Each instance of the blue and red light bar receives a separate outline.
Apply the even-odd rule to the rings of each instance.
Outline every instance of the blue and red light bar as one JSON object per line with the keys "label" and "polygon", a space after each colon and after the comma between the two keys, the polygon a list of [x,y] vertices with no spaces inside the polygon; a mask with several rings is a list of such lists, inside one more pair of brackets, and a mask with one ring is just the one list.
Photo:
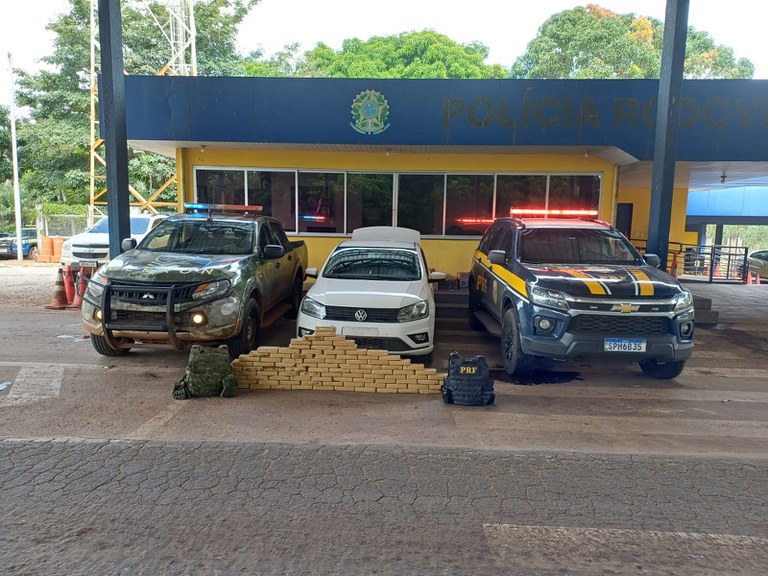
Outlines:
{"label": "blue and red light bar", "polygon": [[223,204],[199,203],[184,203],[184,208],[189,211],[225,212],[261,212],[264,206],[258,205]]}

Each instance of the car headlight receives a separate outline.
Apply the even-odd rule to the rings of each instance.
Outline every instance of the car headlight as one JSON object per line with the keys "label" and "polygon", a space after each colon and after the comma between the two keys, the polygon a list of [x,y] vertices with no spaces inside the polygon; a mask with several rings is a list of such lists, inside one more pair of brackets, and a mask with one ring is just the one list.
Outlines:
{"label": "car headlight", "polygon": [[84,296],[85,297],[92,301],[100,302],[105,286],[108,284],[109,280],[107,276],[101,274],[97,271],[88,281]]}
{"label": "car headlight", "polygon": [[301,307],[301,311],[307,315],[321,319],[324,319],[326,315],[326,307],[322,304],[311,298],[306,297],[302,300]]}
{"label": "car headlight", "polygon": [[230,282],[226,278],[199,285],[195,290],[191,297],[195,300],[205,300],[225,295],[228,291],[230,287]]}
{"label": "car headlight", "polygon": [[685,312],[693,308],[693,297],[690,291],[685,290],[678,295],[675,307],[675,313]]}
{"label": "car headlight", "polygon": [[425,299],[400,309],[398,313],[398,322],[408,322],[424,318],[429,315],[429,308],[428,303]]}
{"label": "car headlight", "polygon": [[70,251],[71,249],[71,240],[65,240],[62,245],[62,251]]}
{"label": "car headlight", "polygon": [[535,287],[530,287],[530,298],[533,303],[546,307],[564,310],[568,310],[569,306],[562,292]]}

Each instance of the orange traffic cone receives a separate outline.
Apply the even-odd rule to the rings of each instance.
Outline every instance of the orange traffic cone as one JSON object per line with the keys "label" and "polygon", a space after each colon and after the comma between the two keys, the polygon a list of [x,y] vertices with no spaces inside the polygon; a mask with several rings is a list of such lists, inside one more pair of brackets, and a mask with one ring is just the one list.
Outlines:
{"label": "orange traffic cone", "polygon": [[56,280],[54,284],[54,293],[50,304],[44,308],[59,310],[65,309],[67,305],[66,295],[64,287],[64,283],[62,269],[58,267]]}
{"label": "orange traffic cone", "polygon": [[677,253],[673,253],[673,257],[669,274],[673,277],[673,278],[678,279],[678,255]]}
{"label": "orange traffic cone", "polygon": [[64,270],[63,277],[64,287],[66,295],[66,299],[68,303],[72,303],[75,297],[75,280],[73,272],[71,266],[67,265]]}
{"label": "orange traffic cone", "polygon": [[81,308],[84,294],[87,287],[88,281],[88,275],[86,271],[82,268],[77,275],[77,280],[74,298],[72,303],[71,303],[70,307],[75,308]]}

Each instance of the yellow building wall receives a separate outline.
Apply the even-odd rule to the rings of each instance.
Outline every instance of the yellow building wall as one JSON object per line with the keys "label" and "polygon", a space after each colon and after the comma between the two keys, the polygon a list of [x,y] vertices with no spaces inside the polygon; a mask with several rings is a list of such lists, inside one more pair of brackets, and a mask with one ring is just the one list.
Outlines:
{"label": "yellow building wall", "polygon": [[[218,167],[302,170],[393,172],[512,173],[599,173],[602,177],[602,191],[598,218],[614,222],[616,202],[616,170],[613,164],[598,157],[574,155],[444,154],[416,154],[391,151],[373,153],[268,151],[240,149],[218,149],[207,146],[202,149],[198,148],[179,149],[177,155],[180,194],[186,202],[194,200],[194,168],[199,167]],[[479,242],[478,238],[458,239],[423,239],[423,248],[429,266],[453,277],[470,269],[472,255]],[[303,234],[290,236],[291,240],[301,239],[307,243],[311,267],[321,267],[331,250],[345,238]]]}
{"label": "yellow building wall", "polygon": [[[645,246],[648,235],[651,189],[624,188],[620,187],[618,193],[618,203],[633,203],[633,209],[631,235],[631,240],[640,246]],[[696,233],[685,231],[685,226],[688,190],[687,188],[674,188],[673,193],[672,209],[670,223],[669,252],[684,252],[683,244],[697,244],[697,237]]]}

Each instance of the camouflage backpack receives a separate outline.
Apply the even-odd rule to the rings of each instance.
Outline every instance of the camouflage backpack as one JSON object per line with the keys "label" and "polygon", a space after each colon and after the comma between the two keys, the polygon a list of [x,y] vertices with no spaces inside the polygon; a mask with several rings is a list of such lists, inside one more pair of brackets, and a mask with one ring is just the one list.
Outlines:
{"label": "camouflage backpack", "polygon": [[231,368],[231,361],[227,346],[223,345],[213,348],[207,348],[195,343],[191,349],[188,364],[183,377],[176,384],[173,389],[173,399],[186,399],[192,397],[216,396],[229,397],[234,396],[235,381]]}

